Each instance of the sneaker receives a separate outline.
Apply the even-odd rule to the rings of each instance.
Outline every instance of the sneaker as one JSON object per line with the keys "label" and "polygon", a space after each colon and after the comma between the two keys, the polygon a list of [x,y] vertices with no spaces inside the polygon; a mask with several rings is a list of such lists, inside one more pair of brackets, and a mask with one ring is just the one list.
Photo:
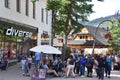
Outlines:
{"label": "sneaker", "polygon": [[75,78],[75,76],[72,76],[72,78]]}
{"label": "sneaker", "polygon": [[86,76],[82,75],[80,77],[82,78]]}
{"label": "sneaker", "polygon": [[110,78],[110,76],[107,77]]}
{"label": "sneaker", "polygon": [[106,76],[107,78],[107,75]]}
{"label": "sneaker", "polygon": [[64,78],[68,78],[68,76],[64,76]]}

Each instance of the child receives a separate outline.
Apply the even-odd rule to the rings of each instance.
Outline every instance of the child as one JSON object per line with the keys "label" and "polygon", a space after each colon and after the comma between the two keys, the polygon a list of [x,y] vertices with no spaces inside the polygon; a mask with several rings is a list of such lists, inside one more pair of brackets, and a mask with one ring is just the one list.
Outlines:
{"label": "child", "polygon": [[45,69],[41,66],[43,66],[40,62],[39,68],[37,68],[33,70],[33,74],[31,80],[45,80],[46,74],[46,69]]}
{"label": "child", "polygon": [[27,60],[25,63],[24,72],[25,73],[24,76],[30,76],[29,71],[28,64]]}

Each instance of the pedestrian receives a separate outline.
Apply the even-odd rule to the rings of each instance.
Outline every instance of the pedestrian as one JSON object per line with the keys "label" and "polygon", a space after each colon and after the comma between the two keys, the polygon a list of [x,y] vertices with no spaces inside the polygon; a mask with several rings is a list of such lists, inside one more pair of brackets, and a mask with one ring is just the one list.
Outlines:
{"label": "pedestrian", "polygon": [[42,53],[36,52],[35,55],[35,67],[38,68],[38,65],[41,58],[40,54]]}
{"label": "pedestrian", "polygon": [[80,65],[81,67],[80,62],[80,55],[78,55],[78,57],[76,61],[75,62],[75,67],[77,68],[73,68],[76,70],[74,71],[78,76],[80,73]]}
{"label": "pedestrian", "polygon": [[30,76],[28,64],[28,61],[26,60],[24,68],[24,76]]}
{"label": "pedestrian", "polygon": [[88,54],[88,56],[86,60],[87,73],[87,77],[92,77],[92,74],[93,70],[92,72],[94,61],[94,60],[90,54]]}
{"label": "pedestrian", "polygon": [[86,60],[84,56],[81,54],[80,59],[80,77],[84,77],[85,75],[85,64]]}
{"label": "pedestrian", "polygon": [[112,63],[112,59],[110,58],[110,54],[107,54],[106,57],[105,69],[106,77],[110,78],[111,71]]}
{"label": "pedestrian", "polygon": [[105,58],[103,54],[102,53],[99,55],[98,62],[98,68],[99,74],[98,72],[98,77],[100,80],[104,80],[104,74],[105,62]]}
{"label": "pedestrian", "polygon": [[2,54],[0,54],[0,62],[2,62],[3,58]]}
{"label": "pedestrian", "polygon": [[95,56],[94,57],[94,63],[93,68],[94,68],[97,75],[96,77],[98,77],[98,59],[97,61],[98,55],[97,55]]}
{"label": "pedestrian", "polygon": [[74,69],[75,63],[72,55],[71,57],[70,55],[69,60],[69,64],[67,66],[67,72],[66,77],[68,77],[72,72],[72,76],[75,77]]}
{"label": "pedestrian", "polygon": [[8,55],[6,53],[3,57],[3,61],[5,66],[4,69],[6,70],[8,66]]}
{"label": "pedestrian", "polygon": [[24,57],[22,57],[21,62],[22,67],[22,71],[23,73],[21,74],[25,75],[25,71],[23,70],[25,70],[26,58]]}
{"label": "pedestrian", "polygon": [[28,64],[28,68],[31,69],[32,61],[32,57],[29,55],[27,59]]}

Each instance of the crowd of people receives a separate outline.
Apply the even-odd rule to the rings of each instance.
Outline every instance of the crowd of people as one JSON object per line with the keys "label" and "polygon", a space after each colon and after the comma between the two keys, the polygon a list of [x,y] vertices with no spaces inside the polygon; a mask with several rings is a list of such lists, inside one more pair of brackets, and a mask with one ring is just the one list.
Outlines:
{"label": "crowd of people", "polygon": [[102,54],[104,53],[94,55],[88,54],[79,53],[79,54],[75,51],[70,54],[71,55],[67,58],[68,59],[63,61],[61,55],[56,56],[56,59],[55,60],[51,60],[48,55],[44,55],[44,53],[42,52],[40,53],[36,52],[34,56],[35,57],[30,56],[30,55],[27,57],[23,56],[21,60],[22,65],[23,75],[30,76],[29,70],[31,70],[31,66],[33,62],[34,64],[34,68],[35,68],[33,72],[34,77],[39,77],[39,72],[37,72],[41,69],[43,69],[47,72],[43,72],[45,73],[54,75],[56,77],[62,77],[60,76],[67,78],[67,77],[71,77],[75,78],[76,76],[85,77],[85,76],[88,77],[93,77],[93,71],[94,69],[96,73],[96,77],[97,77],[101,80],[105,79],[104,78],[104,73],[106,76],[106,77],[110,78],[112,68],[115,69],[116,69],[116,64],[119,71],[120,69],[120,56],[118,55],[111,55],[111,53],[107,52],[106,54]]}

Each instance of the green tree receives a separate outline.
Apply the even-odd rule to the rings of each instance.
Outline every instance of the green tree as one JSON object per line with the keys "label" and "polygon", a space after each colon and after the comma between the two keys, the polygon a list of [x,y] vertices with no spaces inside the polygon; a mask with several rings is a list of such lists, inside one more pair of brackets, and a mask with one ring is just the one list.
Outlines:
{"label": "green tree", "polygon": [[110,31],[112,36],[112,40],[109,40],[109,44],[111,45],[113,50],[117,51],[120,50],[120,19],[118,19],[118,21],[114,23],[114,25],[112,29]]}
{"label": "green tree", "polygon": [[65,55],[67,44],[67,39],[69,34],[71,30],[76,28],[79,27],[84,26],[79,22],[82,21],[87,21],[87,16],[88,16],[93,12],[92,10],[92,6],[94,5],[86,3],[91,0],[48,0],[47,8],[48,10],[52,10],[53,13],[54,11],[52,18],[53,16],[53,22],[52,20],[53,24],[52,22],[53,26],[52,27],[55,34],[62,34],[60,33],[64,34],[65,37],[64,46],[65,44],[64,49],[64,53]]}

